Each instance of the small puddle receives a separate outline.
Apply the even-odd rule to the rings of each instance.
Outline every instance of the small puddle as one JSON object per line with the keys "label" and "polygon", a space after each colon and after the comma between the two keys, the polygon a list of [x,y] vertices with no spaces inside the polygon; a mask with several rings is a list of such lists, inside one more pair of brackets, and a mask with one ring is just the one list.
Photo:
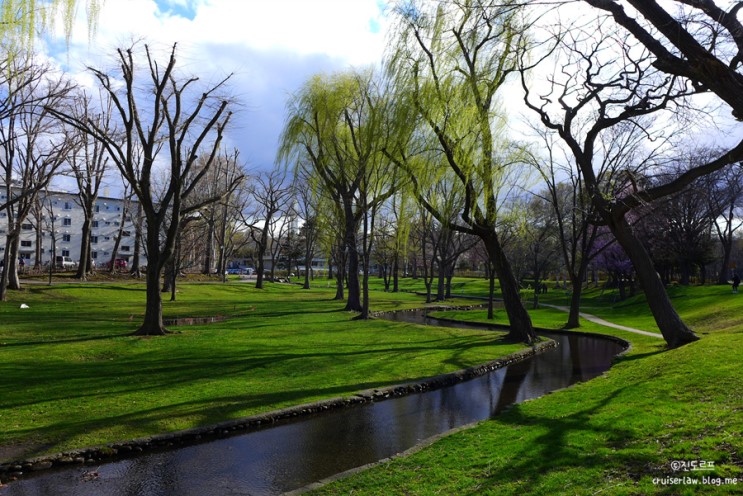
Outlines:
{"label": "small puddle", "polygon": [[[272,495],[294,490],[339,473],[392,456],[417,445],[427,439],[467,424],[490,418],[506,407],[597,376],[609,368],[614,357],[624,349],[620,343],[596,336],[576,334],[548,334],[559,343],[558,347],[479,377],[444,388],[318,414],[279,423],[239,435],[166,451],[147,454],[98,466],[66,468],[13,482],[0,490],[1,496],[24,496],[44,494],[84,496],[180,496],[214,494],[219,495]],[[427,319],[421,312],[396,313],[393,319],[453,327],[453,323]]]}

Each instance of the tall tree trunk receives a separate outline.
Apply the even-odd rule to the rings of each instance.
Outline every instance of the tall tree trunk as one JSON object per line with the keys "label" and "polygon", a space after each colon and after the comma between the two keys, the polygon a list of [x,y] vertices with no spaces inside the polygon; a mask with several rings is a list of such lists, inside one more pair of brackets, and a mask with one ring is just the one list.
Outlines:
{"label": "tall tree trunk", "polygon": [[[17,290],[21,289],[20,279],[18,273],[18,259],[20,239],[20,234],[18,234],[13,240],[10,245],[10,262],[8,276],[8,286],[10,289]],[[18,228],[20,229],[20,223]]]}
{"label": "tall tree trunk", "polygon": [[82,236],[80,249],[78,266],[75,278],[84,281],[87,279],[87,274],[90,270],[89,266],[91,258],[91,219],[86,213],[83,222],[81,234]]}
{"label": "tall tree trunk", "polygon": [[730,274],[730,264],[732,248],[731,244],[726,242],[722,242],[723,252],[720,271],[718,275],[718,279],[717,283],[721,285],[728,285],[728,282]]}
{"label": "tall tree trunk", "polygon": [[445,288],[446,266],[446,262],[444,261],[442,256],[440,261],[438,265],[437,284],[437,290],[436,301],[445,301]]}
{"label": "tall tree trunk", "polygon": [[674,348],[699,339],[686,325],[672,306],[670,299],[660,278],[654,267],[652,260],[642,243],[634,234],[631,227],[624,217],[616,218],[612,217],[609,226],[615,237],[627,254],[631,261],[641,285],[644,290],[649,307],[664,338],[670,348]]}
{"label": "tall tree trunk", "polygon": [[35,249],[34,254],[35,258],[34,265],[33,264],[34,269],[41,269],[42,265],[43,251],[43,237],[44,235],[42,227],[42,214],[38,214],[36,224]]}
{"label": "tall tree trunk", "polygon": [[362,311],[361,293],[359,279],[359,260],[356,240],[357,222],[352,214],[350,204],[347,209],[345,224],[345,249],[347,261],[347,270],[348,294],[345,311]]}
{"label": "tall tree trunk", "polygon": [[305,271],[303,289],[310,289],[310,276],[312,260],[312,250],[308,242],[305,247]]}
{"label": "tall tree trunk", "polygon": [[497,236],[495,232],[489,231],[480,235],[484,242],[493,268],[497,275],[503,299],[504,305],[509,321],[510,330],[508,335],[509,339],[520,341],[530,344],[535,341],[536,335],[529,315],[521,301],[519,286]]}
{"label": "tall tree trunk", "polygon": [[399,271],[400,267],[399,260],[399,253],[396,251],[394,254],[392,272],[393,287],[392,292],[396,294],[399,290]]}
{"label": "tall tree trunk", "polygon": [[583,288],[582,283],[587,271],[587,267],[582,262],[577,275],[571,273],[571,279],[572,291],[568,319],[565,325],[565,329],[572,329],[580,327],[580,302]]}
{"label": "tall tree trunk", "polygon": [[489,288],[488,295],[487,320],[494,320],[494,302],[495,280],[495,272],[490,266],[490,262],[488,262],[488,274]]}
{"label": "tall tree trunk", "polygon": [[135,232],[134,250],[133,255],[132,265],[130,269],[130,273],[137,278],[141,278],[140,258],[143,233],[142,224],[142,215],[141,204],[137,201],[137,207],[136,216],[134,220]]}
{"label": "tall tree trunk", "polygon": [[[145,314],[143,322],[139,329],[133,335],[165,335],[167,332],[163,324],[162,313],[162,299],[160,287],[160,278],[163,267],[159,233],[157,230],[152,229],[147,231],[146,236],[147,243],[148,261],[146,276],[146,297]],[[156,225],[153,221],[149,225]]]}
{"label": "tall tree trunk", "polygon": [[256,282],[255,289],[263,289],[264,275],[265,267],[264,260],[268,242],[268,232],[270,224],[270,214],[265,222],[260,234],[260,238],[257,242],[258,248],[256,268],[257,270]]}
{"label": "tall tree trunk", "polygon": [[202,273],[208,275],[212,273],[214,242],[214,236],[215,224],[213,212],[212,212],[206,226],[207,230],[205,243],[203,267]]}

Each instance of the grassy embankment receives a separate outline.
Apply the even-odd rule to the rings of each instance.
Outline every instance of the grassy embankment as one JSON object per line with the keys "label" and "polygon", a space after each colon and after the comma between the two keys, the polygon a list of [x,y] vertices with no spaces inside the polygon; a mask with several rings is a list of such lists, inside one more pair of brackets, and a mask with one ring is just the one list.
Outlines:
{"label": "grassy embankment", "polygon": [[[391,461],[322,488],[320,494],[389,494],[392,487],[395,494],[509,495],[514,494],[586,494],[629,495],[664,494],[742,494],[743,486],[743,294],[732,295],[729,287],[714,286],[670,289],[675,306],[701,337],[700,341],[670,351],[657,339],[584,322],[582,330],[612,334],[632,342],[632,349],[602,377],[514,407],[494,419],[445,438],[409,456]],[[642,296],[613,304],[614,294],[594,290],[587,293],[584,310],[614,322],[657,333]],[[532,312],[535,324],[550,327],[564,322],[566,316],[545,308]],[[714,462],[713,471],[674,471],[675,462]],[[460,282],[458,293],[477,294],[485,290],[480,281]],[[447,317],[484,321],[484,312],[445,312]],[[564,305],[567,301],[564,292],[551,291],[542,301]],[[737,478],[737,484],[723,484],[725,478]],[[501,311],[496,319],[506,318]]]}
{"label": "grassy embankment", "polygon": [[[434,329],[383,321],[351,322],[353,315],[342,311],[343,303],[330,300],[334,293],[332,287],[306,291],[294,286],[268,284],[266,290],[256,291],[250,283],[180,284],[177,302],[164,301],[165,318],[224,315],[229,319],[208,325],[175,327],[178,333],[164,337],[142,338],[128,336],[141,321],[145,297],[143,284],[88,284],[28,285],[22,292],[9,292],[10,301],[0,304],[0,462],[204,425],[325,398],[347,395],[364,389],[400,383],[479,364],[521,349],[522,345],[502,342],[493,332]],[[373,307],[378,310],[420,306],[422,298],[407,294],[389,295],[373,292]],[[30,308],[19,309],[21,302]]]}

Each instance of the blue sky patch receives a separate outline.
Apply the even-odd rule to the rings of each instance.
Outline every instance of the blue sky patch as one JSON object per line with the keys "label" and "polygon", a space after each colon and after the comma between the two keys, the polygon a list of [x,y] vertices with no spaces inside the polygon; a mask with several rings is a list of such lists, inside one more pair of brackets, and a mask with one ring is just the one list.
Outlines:
{"label": "blue sky patch", "polygon": [[182,17],[189,20],[193,20],[196,14],[196,9],[193,1],[189,0],[182,1],[174,0],[154,0],[160,12],[171,16]]}

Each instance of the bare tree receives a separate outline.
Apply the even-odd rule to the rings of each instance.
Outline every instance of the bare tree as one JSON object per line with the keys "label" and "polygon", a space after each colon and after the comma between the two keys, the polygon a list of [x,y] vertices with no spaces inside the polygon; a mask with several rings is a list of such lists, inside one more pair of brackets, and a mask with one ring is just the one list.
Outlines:
{"label": "bare tree", "polygon": [[[557,133],[573,154],[588,196],[601,222],[607,225],[632,261],[659,329],[671,348],[699,339],[683,322],[674,309],[648,252],[633,230],[628,214],[631,210],[682,189],[697,175],[684,174],[673,180],[659,184],[646,180],[662,155],[658,152],[668,140],[662,129],[654,128],[649,116],[680,104],[699,91],[677,77],[671,77],[657,70],[650,52],[637,49],[627,35],[613,31],[610,23],[599,21],[589,29],[569,31],[558,43],[556,67],[548,77],[546,90],[537,95],[527,77],[527,71],[522,70],[522,85],[525,92],[524,101],[539,117],[543,125]],[[611,142],[601,137],[612,135],[652,135],[652,149],[617,150],[614,159],[599,161],[602,143]],[[605,55],[607,49],[619,52],[619,56],[608,59]]]}
{"label": "bare tree", "polygon": [[[146,221],[147,279],[147,297],[144,321],[135,334],[144,335],[161,335],[167,332],[163,324],[160,279],[164,267],[172,258],[182,219],[205,204],[220,200],[220,196],[189,203],[188,199],[201,185],[217,155],[224,131],[231,114],[227,112],[228,100],[219,94],[229,77],[199,93],[194,87],[199,79],[195,77],[182,77],[176,71],[176,44],[172,47],[166,65],[159,64],[147,44],[143,46],[147,78],[138,79],[137,49],[136,45],[130,48],[117,50],[118,73],[112,75],[100,69],[90,68],[103,91],[112,100],[119,133],[112,135],[95,120],[59,112],[54,113],[62,120],[86,132],[104,144],[111,158],[136,195]],[[155,181],[159,160],[167,164],[163,171],[164,183],[158,186]],[[200,168],[196,166],[199,155],[207,158],[199,162]]]}
{"label": "bare tree", "polygon": [[259,174],[252,182],[250,189],[250,194],[254,202],[249,211],[245,213],[244,222],[249,228],[251,237],[257,245],[256,269],[257,273],[255,288],[262,289],[265,276],[265,258],[270,248],[271,240],[277,233],[279,218],[280,214],[286,210],[288,202],[291,196],[291,185],[286,183],[286,171],[282,169],[275,169],[269,172]]}
{"label": "bare tree", "polygon": [[215,272],[224,276],[226,265],[226,259],[228,223],[235,218],[235,195],[236,189],[233,185],[234,178],[242,175],[239,159],[239,153],[236,149],[229,153],[225,150],[220,153],[215,164],[211,169],[203,185],[197,193],[195,198],[217,196],[222,195],[222,201],[207,204],[201,211],[199,221],[203,234],[201,241],[202,273],[209,274]]}
{"label": "bare tree", "polygon": [[[546,184],[546,190],[539,195],[550,204],[554,212],[563,264],[571,283],[570,304],[566,328],[577,328],[580,324],[580,304],[583,287],[590,263],[599,252],[595,247],[595,242],[600,231],[594,207],[586,192],[581,169],[575,166],[569,151],[565,154],[555,141],[558,137],[548,129],[535,129],[543,145],[544,152],[540,157],[535,156],[533,162]],[[632,155],[626,152],[636,147],[641,136],[637,133],[628,132],[619,135],[611,134],[605,137],[601,144],[603,152],[599,155],[605,163],[599,169],[604,170],[607,178],[619,168],[610,166],[614,164],[621,165],[623,161],[617,160],[620,155]],[[610,189],[612,180],[604,180],[603,185]],[[605,243],[602,247],[610,246]]]}
{"label": "bare tree", "polygon": [[[78,199],[83,215],[82,237],[76,278],[85,280],[88,273],[92,271],[91,244],[91,228],[95,206],[105,174],[108,170],[108,164],[109,158],[104,146],[101,142],[78,130],[81,135],[79,139],[79,146],[74,149],[70,158],[69,163],[78,186]],[[91,98],[83,92],[75,100],[74,110],[82,120],[93,119],[97,120],[97,126],[109,134],[114,134],[110,121],[112,109],[110,99],[105,101],[104,111],[88,116],[87,114],[92,111]]]}
{"label": "bare tree", "polygon": [[300,234],[303,243],[303,250],[305,271],[304,278],[303,289],[310,289],[310,281],[313,277],[312,268],[312,264],[318,241],[320,224],[318,220],[319,210],[319,197],[317,189],[310,183],[311,176],[305,168],[298,168],[295,172],[295,184],[293,189],[296,195],[297,205],[297,213],[299,218],[303,220],[303,224]]}
{"label": "bare tree", "polygon": [[[722,252],[717,280],[717,284],[726,285],[731,275],[731,269],[732,253],[736,234],[743,225],[743,164],[738,163],[705,177],[701,184],[703,189],[708,192],[706,196],[708,204],[707,210],[710,214],[710,221],[718,238]],[[708,155],[702,151],[702,156]]]}
{"label": "bare tree", "polygon": [[17,271],[18,248],[22,229],[37,200],[38,193],[45,189],[66,160],[74,141],[50,116],[49,109],[60,105],[72,91],[73,85],[64,79],[53,76],[48,66],[36,64],[30,56],[17,54],[0,68],[2,93],[0,104],[0,165],[6,201],[0,207],[6,213],[8,225],[2,272],[0,279],[0,300],[6,300],[6,286],[19,290],[20,286]]}

